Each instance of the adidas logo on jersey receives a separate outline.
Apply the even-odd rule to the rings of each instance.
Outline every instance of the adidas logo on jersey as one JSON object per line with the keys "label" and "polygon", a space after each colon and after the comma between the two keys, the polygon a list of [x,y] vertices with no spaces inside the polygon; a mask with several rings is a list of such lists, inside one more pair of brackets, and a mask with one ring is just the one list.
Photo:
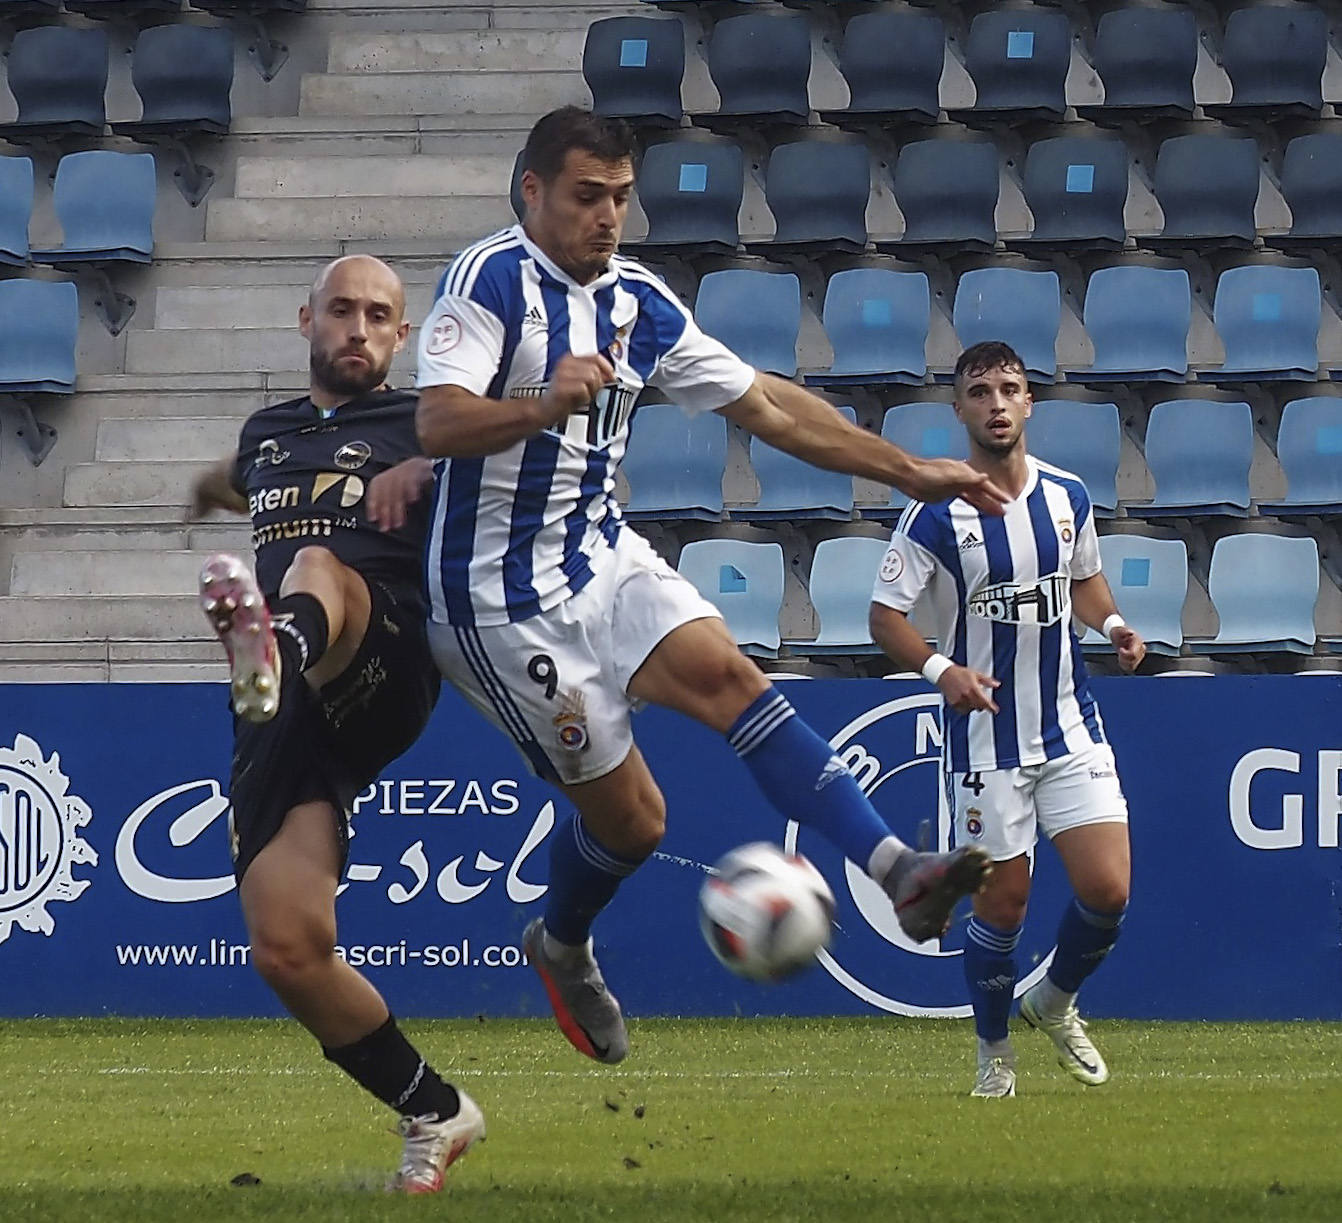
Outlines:
{"label": "adidas logo on jersey", "polygon": [[983,547],[983,540],[971,531],[959,545],[959,551],[965,552],[977,547]]}
{"label": "adidas logo on jersey", "polygon": [[523,317],[523,325],[545,326],[545,319],[537,306],[531,306]]}

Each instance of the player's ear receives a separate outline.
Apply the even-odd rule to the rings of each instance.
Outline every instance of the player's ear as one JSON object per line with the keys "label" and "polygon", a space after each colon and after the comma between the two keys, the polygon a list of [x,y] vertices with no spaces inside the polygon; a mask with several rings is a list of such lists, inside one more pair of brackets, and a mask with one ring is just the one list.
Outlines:
{"label": "player's ear", "polygon": [[311,327],[313,314],[309,304],[305,303],[299,307],[298,316],[298,323],[300,332],[304,338],[311,339]]}
{"label": "player's ear", "polygon": [[394,352],[400,352],[403,348],[408,338],[410,330],[410,323],[403,320],[397,330],[396,339],[394,346]]}
{"label": "player's ear", "polygon": [[520,185],[523,199],[529,211],[539,205],[542,185],[540,178],[534,171],[528,169],[523,172]]}

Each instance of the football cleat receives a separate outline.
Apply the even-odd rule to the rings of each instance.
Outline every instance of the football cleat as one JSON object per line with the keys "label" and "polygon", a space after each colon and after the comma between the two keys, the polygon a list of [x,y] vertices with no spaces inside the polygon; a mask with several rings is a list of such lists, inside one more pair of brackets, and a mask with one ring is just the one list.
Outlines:
{"label": "football cleat", "polygon": [[919,942],[940,937],[949,928],[952,911],[961,898],[981,890],[991,870],[991,861],[981,849],[967,845],[947,853],[922,852],[910,850],[900,855],[882,882],[882,886],[893,903],[900,926],[909,937]]}
{"label": "football cleat", "polygon": [[426,1194],[441,1191],[446,1169],[486,1135],[484,1115],[473,1100],[463,1092],[458,1091],[460,1107],[456,1116],[440,1121],[436,1113],[413,1117],[401,1117],[397,1128],[404,1141],[402,1157],[398,1170],[387,1187],[389,1191],[410,1194]]}
{"label": "football cleat", "polygon": [[537,918],[528,925],[523,935],[523,947],[530,964],[541,978],[561,1031],[578,1051],[595,1060],[610,1064],[619,1063],[628,1053],[628,1036],[618,1002],[608,989],[592,954],[590,941],[570,960],[554,957],[546,953],[543,918]]}
{"label": "football cleat", "polygon": [[278,710],[280,693],[280,659],[266,602],[249,569],[238,557],[220,553],[207,558],[200,575],[199,586],[201,606],[224,646],[230,663],[230,683],[233,708],[238,717],[253,723],[263,723],[273,719]]}
{"label": "football cleat", "polygon": [[1032,996],[1036,992],[1032,988],[1020,998],[1020,1015],[1029,1025],[1049,1036],[1057,1049],[1059,1064],[1081,1083],[1090,1086],[1102,1085],[1109,1079],[1109,1070],[1104,1060],[1087,1035],[1085,1022],[1080,1018],[1075,1004],[1070,1005],[1061,1015],[1053,1015],[1040,1010]]}
{"label": "football cleat", "polygon": [[994,1057],[979,1064],[975,1083],[970,1095],[976,1098],[1001,1098],[1016,1097],[1016,1073],[1013,1065],[1008,1059],[1001,1057]]}

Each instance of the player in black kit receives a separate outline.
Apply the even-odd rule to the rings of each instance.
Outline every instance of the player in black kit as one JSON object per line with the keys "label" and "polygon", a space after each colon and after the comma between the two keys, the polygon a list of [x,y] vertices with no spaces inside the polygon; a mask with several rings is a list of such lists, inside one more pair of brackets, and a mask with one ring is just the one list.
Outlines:
{"label": "player in black kit", "polygon": [[335,894],[347,855],[349,813],[354,797],[419,736],[434,706],[440,681],[425,642],[421,567],[427,508],[413,493],[432,477],[414,432],[417,395],[384,386],[391,361],[407,339],[403,286],[391,268],[369,256],[348,256],[323,268],[299,314],[300,329],[311,345],[309,396],[259,410],[242,425],[238,451],[205,474],[193,490],[196,515],[218,508],[251,513],[257,580],[236,556],[213,555],[201,570],[201,604],[229,654],[235,738],[231,785],[233,856],[255,967],[296,1018],[321,1042],[326,1056],[400,1114],[405,1153],[392,1187],[415,1194],[441,1189],[444,1170],[486,1131],[480,1108],[465,1094],[444,1083],[407,1040],[374,986],[336,955]]}

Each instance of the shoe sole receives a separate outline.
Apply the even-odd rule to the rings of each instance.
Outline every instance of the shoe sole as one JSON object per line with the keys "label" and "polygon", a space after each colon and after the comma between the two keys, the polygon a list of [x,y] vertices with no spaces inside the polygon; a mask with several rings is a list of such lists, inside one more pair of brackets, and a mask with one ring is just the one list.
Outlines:
{"label": "shoe sole", "polygon": [[562,1033],[572,1046],[587,1057],[605,1064],[614,1064],[622,1060],[623,1055],[611,1058],[608,1049],[603,1050],[593,1042],[590,1036],[565,1004],[558,984],[544,966],[542,949],[539,945],[540,937],[524,937],[523,947],[529,962],[541,980],[546,992],[557,1023]]}
{"label": "shoe sole", "polygon": [[1008,1092],[1000,1093],[994,1093],[980,1092],[976,1090],[970,1092],[970,1098],[981,1098],[985,1099],[1006,1098],[1016,1098],[1016,1091],[1014,1083]]}
{"label": "shoe sole", "polygon": [[254,723],[263,723],[275,718],[279,704],[279,674],[277,649],[266,603],[245,565],[236,557],[218,553],[206,561],[200,574],[199,587],[201,607],[224,646],[230,661],[230,686],[234,710],[241,719]]}
{"label": "shoe sole", "polygon": [[[979,850],[969,850],[952,858],[933,879],[923,881],[924,891],[895,908],[901,926],[910,937],[920,942],[942,936],[949,927],[951,913],[956,903],[964,896],[975,894],[982,889],[992,870],[991,860]],[[904,913],[909,908],[931,904],[941,916],[939,924],[925,918],[926,923],[911,927],[905,924]]]}
{"label": "shoe sole", "polygon": [[1038,1014],[1026,1001],[1028,995],[1022,997],[1019,1009],[1020,1016],[1030,1027],[1048,1037],[1058,1051],[1057,1063],[1079,1082],[1088,1087],[1099,1086],[1107,1082],[1110,1076],[1107,1064],[1104,1064],[1104,1072],[1102,1077],[1095,1077],[1076,1062],[1069,1053],[1060,1049]]}

